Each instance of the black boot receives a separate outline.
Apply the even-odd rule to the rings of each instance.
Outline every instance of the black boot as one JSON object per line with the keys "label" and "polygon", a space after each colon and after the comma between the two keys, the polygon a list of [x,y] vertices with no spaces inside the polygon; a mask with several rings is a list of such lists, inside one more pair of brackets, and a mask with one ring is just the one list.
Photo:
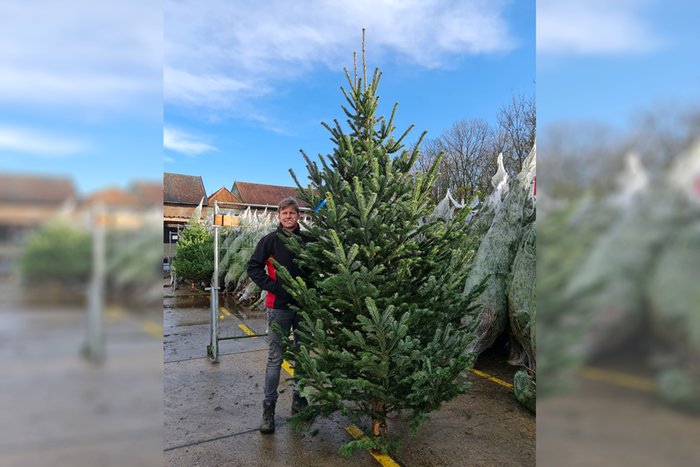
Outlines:
{"label": "black boot", "polygon": [[308,402],[306,398],[301,396],[297,391],[293,391],[293,398],[291,411],[293,415],[303,410],[308,406]]}
{"label": "black boot", "polygon": [[275,411],[275,402],[263,402],[263,420],[259,430],[261,433],[266,434],[274,433],[275,429],[275,423],[274,419]]}

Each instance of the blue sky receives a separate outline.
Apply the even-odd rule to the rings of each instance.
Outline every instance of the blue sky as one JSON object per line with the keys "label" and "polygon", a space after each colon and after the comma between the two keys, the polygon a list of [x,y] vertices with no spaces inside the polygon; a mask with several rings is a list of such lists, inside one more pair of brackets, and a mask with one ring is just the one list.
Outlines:
{"label": "blue sky", "polygon": [[360,51],[362,26],[366,28],[366,52],[369,74],[378,66],[384,75],[379,89],[381,114],[388,114],[395,101],[400,104],[395,121],[399,133],[413,123],[416,127],[407,141],[415,141],[423,129],[433,138],[462,118],[482,118],[494,123],[498,111],[514,94],[532,96],[535,91],[535,59],[534,2],[484,1],[402,1],[305,2],[303,9],[293,2],[277,1],[265,2],[265,7],[241,7],[250,2],[209,0],[204,2],[165,2],[164,141],[164,169],[169,172],[202,175],[208,194],[223,186],[230,188],[234,180],[284,185],[294,185],[288,171],[291,167],[304,181],[306,171],[299,149],[303,149],[311,156],[332,150],[328,132],[319,124],[342,116],[340,105],[345,101],[338,87],[346,84],[343,67],[352,68],[352,51]]}
{"label": "blue sky", "polygon": [[684,0],[621,0],[613,2],[606,0],[539,0],[537,4],[537,95],[538,129],[540,133],[549,126],[564,121],[592,121],[607,124],[619,130],[627,129],[639,115],[658,107],[676,107],[698,106],[700,98],[700,63],[697,50],[700,38],[697,20],[700,16],[700,3]]}
{"label": "blue sky", "polygon": [[0,5],[3,26],[0,30],[0,146],[0,171],[69,176],[82,194],[108,186],[127,186],[133,180],[162,180],[162,6],[157,3],[128,0],[117,2],[94,2],[77,0],[24,2],[8,0]]}
{"label": "blue sky", "polygon": [[135,179],[161,180],[162,170],[202,175],[209,193],[236,180],[289,184],[288,167],[304,173],[299,148],[312,155],[330,150],[327,132],[318,123],[340,116],[342,67],[352,65],[352,52],[360,47],[360,27],[367,27],[367,55],[370,69],[378,65],[384,74],[380,92],[383,114],[398,100],[397,130],[415,123],[414,139],[424,129],[434,138],[460,118],[492,119],[512,94],[537,95],[538,131],[561,121],[593,120],[624,128],[638,114],[658,104],[696,107],[700,96],[700,62],[696,59],[700,32],[694,23],[700,15],[700,3],[687,1],[633,0],[541,0],[537,2],[537,61],[535,73],[535,2],[478,0],[310,2],[267,1],[264,5],[225,0],[144,2],[133,0],[98,3],[82,0],[24,2],[8,0],[1,3],[0,60],[0,171],[70,175],[82,193],[112,185],[126,186]]}

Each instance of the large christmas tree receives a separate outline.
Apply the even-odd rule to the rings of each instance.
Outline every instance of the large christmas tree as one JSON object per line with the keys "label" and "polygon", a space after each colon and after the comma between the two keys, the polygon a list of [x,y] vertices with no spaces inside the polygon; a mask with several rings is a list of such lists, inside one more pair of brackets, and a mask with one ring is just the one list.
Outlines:
{"label": "large christmas tree", "polygon": [[352,77],[345,69],[350,88],[341,89],[349,105],[342,107],[348,118],[345,131],[336,120],[334,126],[325,124],[335,145],[332,155],[319,156],[320,166],[304,154],[311,183],[303,188],[292,171],[301,199],[311,206],[319,206],[306,228],[315,241],[303,247],[293,236],[287,241],[296,254],[305,277],[294,280],[284,271],[279,271],[289,291],[296,298],[302,317],[302,345],[297,349],[290,348],[287,356],[295,360],[298,386],[311,404],[291,420],[297,424],[340,411],[366,430],[371,441],[355,441],[343,446],[346,453],[357,447],[373,447],[386,451],[393,443],[386,421],[402,414],[415,432],[430,412],[469,388],[465,375],[473,363],[473,356],[465,352],[474,336],[459,323],[468,311],[470,297],[464,296],[465,266],[473,251],[465,245],[465,212],[448,222],[432,218],[431,193],[439,160],[428,173],[421,175],[412,170],[419,155],[420,138],[410,150],[401,145],[411,126],[397,139],[393,138],[395,105],[388,120],[377,116],[379,71],[367,82],[363,55],[363,78],[358,77],[357,66]]}

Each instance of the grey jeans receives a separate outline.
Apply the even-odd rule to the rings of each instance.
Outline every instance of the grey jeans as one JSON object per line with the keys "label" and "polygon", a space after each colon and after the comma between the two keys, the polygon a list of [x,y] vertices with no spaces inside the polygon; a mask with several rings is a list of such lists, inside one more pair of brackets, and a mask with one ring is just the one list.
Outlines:
{"label": "grey jeans", "polygon": [[[264,402],[276,402],[278,397],[278,393],[277,389],[279,384],[281,367],[283,359],[283,350],[281,344],[281,338],[288,338],[291,329],[298,330],[299,318],[296,312],[288,310],[272,309],[266,309],[268,324],[268,335],[267,340],[269,346],[264,385]],[[273,323],[278,323],[281,328],[283,333],[281,336],[274,331],[273,327]],[[294,343],[298,346],[299,338],[295,331],[294,336]]]}

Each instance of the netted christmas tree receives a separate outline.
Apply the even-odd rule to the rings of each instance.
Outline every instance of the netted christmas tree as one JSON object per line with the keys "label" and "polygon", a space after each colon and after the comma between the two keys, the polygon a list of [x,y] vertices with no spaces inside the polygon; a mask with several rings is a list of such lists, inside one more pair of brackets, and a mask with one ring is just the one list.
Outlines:
{"label": "netted christmas tree", "polygon": [[298,426],[315,418],[340,412],[362,427],[370,439],[349,442],[341,450],[346,454],[359,447],[392,450],[397,439],[389,433],[387,421],[401,415],[415,432],[431,412],[469,388],[466,374],[473,364],[474,357],[466,351],[474,335],[459,322],[469,308],[470,297],[462,294],[467,264],[474,250],[464,245],[467,209],[450,220],[436,219],[418,222],[433,212],[430,196],[439,159],[427,174],[417,174],[412,169],[419,155],[418,148],[423,136],[408,150],[401,144],[413,126],[396,139],[393,135],[396,104],[389,119],[377,116],[379,69],[367,83],[363,56],[363,79],[345,70],[350,88],[341,88],[349,106],[341,106],[347,117],[347,130],[336,121],[333,127],[324,123],[335,146],[331,155],[319,155],[320,165],[304,154],[311,184],[302,188],[292,170],[299,189],[299,198],[317,209],[306,227],[314,241],[303,246],[294,236],[287,240],[305,274],[294,281],[285,271],[278,271],[291,294],[296,298],[302,318],[302,344],[298,349],[290,348],[288,356],[296,361],[295,376],[302,394],[310,399],[309,407],[291,419]]}
{"label": "netted christmas tree", "polygon": [[266,293],[259,288],[247,275],[247,264],[258,242],[267,234],[275,230],[278,223],[273,213],[253,213],[249,207],[239,216],[240,226],[229,230],[223,230],[227,234],[221,239],[220,281],[225,284],[226,291],[231,293],[240,304],[250,305],[252,309],[260,306],[264,307],[264,297]]}

